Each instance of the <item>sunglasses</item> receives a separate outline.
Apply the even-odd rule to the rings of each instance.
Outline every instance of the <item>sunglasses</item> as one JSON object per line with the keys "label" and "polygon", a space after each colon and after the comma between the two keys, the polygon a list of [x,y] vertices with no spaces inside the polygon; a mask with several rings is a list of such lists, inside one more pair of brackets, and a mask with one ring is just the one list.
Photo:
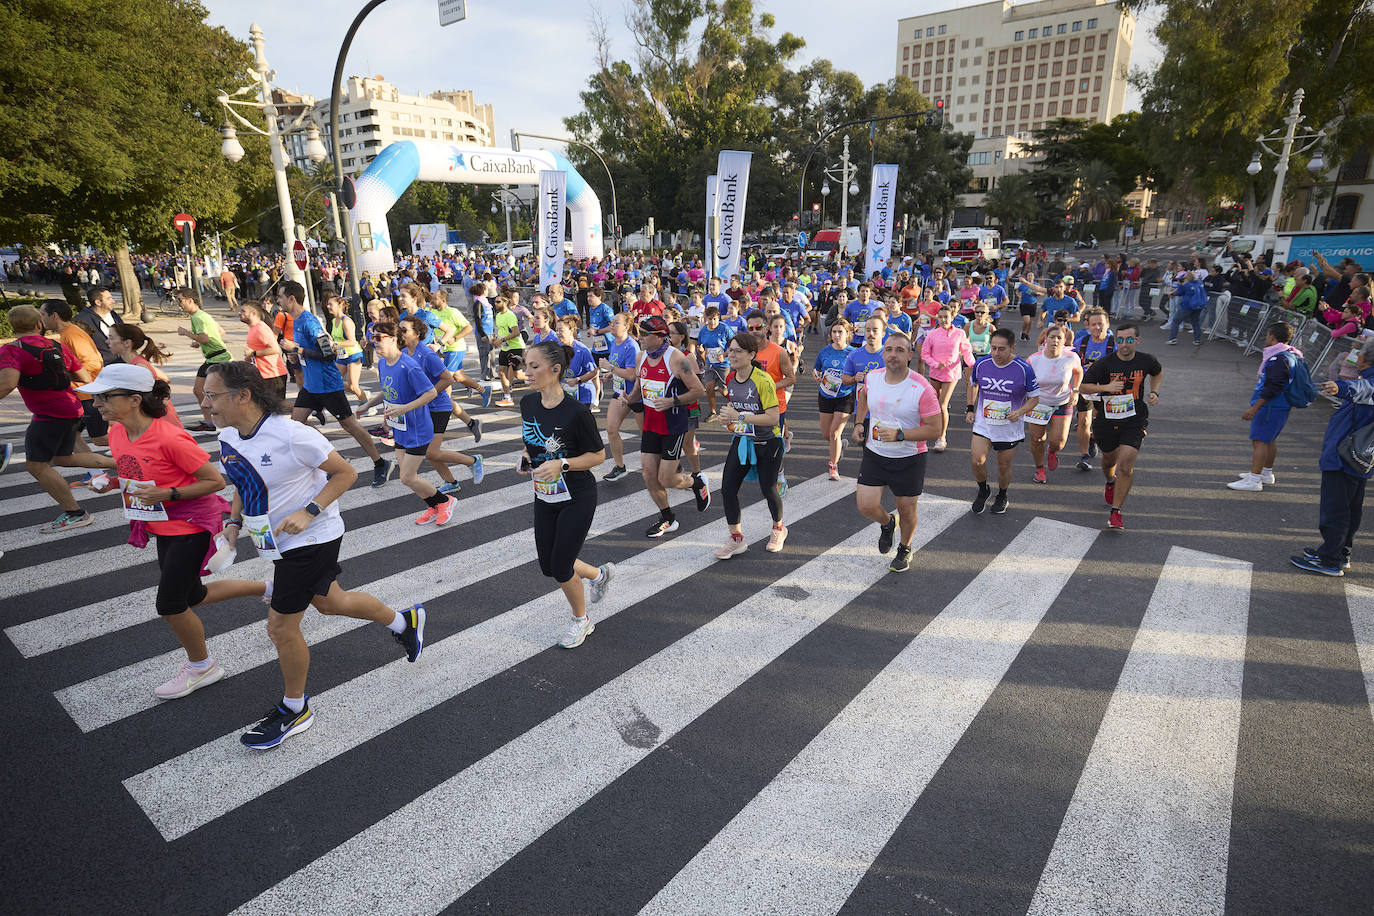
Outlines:
{"label": "sunglasses", "polygon": [[748,325],[747,329],[751,331],[762,331],[765,329],[763,325]]}
{"label": "sunglasses", "polygon": [[1133,344],[1137,342],[1138,338],[1137,336],[1132,336],[1128,337],[1122,336],[1116,336],[1115,341],[1118,345],[1129,344]]}

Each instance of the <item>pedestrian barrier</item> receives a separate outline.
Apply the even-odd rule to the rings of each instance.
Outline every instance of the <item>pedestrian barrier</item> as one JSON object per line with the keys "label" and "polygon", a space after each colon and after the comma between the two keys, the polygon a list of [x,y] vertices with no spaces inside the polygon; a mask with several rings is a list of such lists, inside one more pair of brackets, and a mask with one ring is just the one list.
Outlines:
{"label": "pedestrian barrier", "polygon": [[1208,335],[1212,339],[1223,337],[1238,345],[1248,354],[1254,349],[1256,341],[1267,321],[1271,307],[1265,304],[1233,296],[1223,308],[1220,299],[1216,304],[1216,319]]}
{"label": "pedestrian barrier", "polygon": [[1330,329],[1318,319],[1308,319],[1305,323],[1295,328],[1291,344],[1302,352],[1310,370],[1322,361],[1334,343]]}
{"label": "pedestrian barrier", "polygon": [[1344,337],[1332,339],[1325,352],[1315,360],[1308,359],[1310,372],[1314,380],[1318,383],[1337,379],[1341,365],[1348,360],[1352,369],[1355,364],[1355,358],[1365,342],[1361,337]]}

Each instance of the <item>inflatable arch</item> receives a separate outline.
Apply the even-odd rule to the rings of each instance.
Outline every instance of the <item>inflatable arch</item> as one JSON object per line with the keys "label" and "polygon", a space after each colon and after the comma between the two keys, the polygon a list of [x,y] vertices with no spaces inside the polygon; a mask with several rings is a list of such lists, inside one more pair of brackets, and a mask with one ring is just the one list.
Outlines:
{"label": "inflatable arch", "polygon": [[543,150],[526,151],[422,140],[395,142],[385,147],[356,180],[357,200],[350,214],[358,270],[375,276],[395,269],[395,258],[387,225],[387,212],[414,180],[483,184],[538,184],[541,170],[562,170],[567,172],[566,199],[570,213],[569,236],[575,257],[600,257],[604,254],[601,210],[597,195],[563,155]]}

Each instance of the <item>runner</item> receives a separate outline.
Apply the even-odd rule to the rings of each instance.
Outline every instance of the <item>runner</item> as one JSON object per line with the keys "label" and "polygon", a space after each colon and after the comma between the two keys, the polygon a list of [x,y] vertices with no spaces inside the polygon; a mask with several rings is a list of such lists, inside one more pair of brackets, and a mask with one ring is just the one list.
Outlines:
{"label": "runner", "polygon": [[459,492],[460,486],[453,476],[449,466],[457,464],[470,468],[474,485],[480,485],[484,478],[482,456],[470,456],[460,452],[443,450],[443,439],[449,423],[455,412],[450,393],[453,379],[442,358],[431,349],[419,344],[426,329],[422,320],[415,316],[407,316],[399,321],[398,328],[405,355],[411,358],[425,374],[436,392],[435,398],[427,405],[433,429],[433,435],[423,456],[445,482],[438,489],[444,496]]}
{"label": "runner", "polygon": [[[1087,328],[1076,333],[1074,341],[1074,348],[1080,359],[1085,373],[1095,361],[1115,351],[1115,342],[1109,327],[1109,319],[1105,310],[1094,307],[1085,311]],[[1076,465],[1078,470],[1086,472],[1093,470],[1089,460],[1097,453],[1097,445],[1092,436],[1094,413],[1101,401],[1101,396],[1082,393],[1081,389],[1077,404],[1077,437],[1081,455]]]}
{"label": "runner", "polygon": [[[1105,480],[1104,499],[1111,508],[1108,524],[1111,529],[1124,530],[1122,508],[1132,486],[1135,463],[1147,431],[1149,407],[1157,404],[1159,388],[1162,381],[1162,367],[1155,357],[1136,350],[1139,332],[1135,323],[1126,322],[1116,330],[1114,351],[1094,362],[1084,373],[1081,389],[1084,393],[1102,395],[1103,415],[1094,421],[1092,432],[1102,452],[1102,467]],[[1146,375],[1151,379],[1147,393],[1145,384]]]}
{"label": "runner", "polygon": [[981,304],[975,307],[972,319],[964,326],[963,330],[968,339],[972,354],[975,358],[986,355],[990,352],[991,336],[992,331],[996,329],[996,324],[991,320],[987,306]]}
{"label": "runner", "polygon": [[266,383],[281,399],[285,399],[287,387],[287,368],[283,355],[283,351],[272,330],[266,323],[267,315],[260,301],[245,299],[238,308],[241,322],[248,327],[244,358],[253,363]]}
{"label": "runner", "polygon": [[555,329],[559,346],[568,348],[573,352],[569,363],[565,368],[564,389],[571,396],[588,407],[589,412],[594,413],[598,410],[594,400],[593,379],[597,377],[598,371],[590,350],[577,339],[581,321],[576,315],[566,315],[557,321]]}
{"label": "runner", "polygon": [[849,348],[850,328],[847,321],[841,319],[829,328],[830,344],[818,351],[812,374],[818,385],[818,407],[820,431],[828,446],[828,471],[830,480],[839,481],[838,463],[842,452],[844,426],[854,410],[855,399],[854,384],[844,383],[844,376],[851,352]]}
{"label": "runner", "polygon": [[499,348],[498,367],[503,396],[496,404],[501,407],[514,407],[511,393],[512,387],[523,364],[523,351],[525,347],[518,319],[507,296],[503,294],[497,296],[493,303],[495,329],[491,338],[494,347]]}
{"label": "runner", "polygon": [[[231,359],[223,340],[223,333],[215,319],[202,308],[199,294],[193,289],[183,287],[176,290],[175,297],[183,311],[190,316],[190,330],[180,326],[176,329],[178,334],[191,339],[201,350],[203,361],[197,372],[193,390],[197,403],[201,405],[206,373],[211,365]],[[210,420],[208,410],[202,407],[203,421],[189,429],[193,432],[203,432],[214,431],[215,427]]]}
{"label": "runner", "polygon": [[[1033,321],[1035,320],[1039,311],[1039,296],[1044,296],[1047,292],[1046,287],[1035,283],[1035,275],[1030,272],[1026,272],[1017,287],[1019,299],[1019,310],[1021,318],[1020,340],[1028,340]],[[1055,289],[1062,295],[1062,285],[1056,285]]]}
{"label": "runner", "polygon": [[708,401],[708,422],[714,421],[716,413],[716,393],[718,387],[723,388],[729,368],[726,352],[729,342],[737,333],[723,323],[717,305],[708,305],[704,313],[705,326],[698,331],[698,343],[701,348],[704,365],[703,381]]}
{"label": "runner", "polygon": [[[878,548],[883,555],[891,551],[895,529],[900,526],[901,542],[888,569],[898,573],[910,569],[911,543],[917,523],[917,503],[925,478],[927,442],[943,435],[943,416],[933,385],[909,367],[915,355],[912,341],[902,332],[894,332],[883,345],[884,368],[870,371],[859,389],[857,409],[872,415],[871,429],[866,436],[856,424],[853,440],[865,444],[856,490],[856,504],[861,514],[880,525]],[[896,515],[883,508],[883,489],[891,489],[896,501]]]}
{"label": "runner", "polygon": [[220,431],[220,469],[236,490],[223,537],[234,551],[241,533],[247,532],[260,556],[274,561],[273,581],[255,584],[269,604],[267,632],[277,652],[284,683],[283,699],[254,727],[240,737],[247,748],[269,749],[314,725],[306,688],[310,651],[300,628],[302,613],[312,604],[320,613],[376,622],[390,629],[412,663],[422,653],[426,611],[418,604],[397,613],[369,594],[344,591],[337,580],[342,571],[337,562],[345,526],[336,502],[357,480],[357,473],[319,431],[283,416],[285,407],[248,362],[215,363],[206,380],[205,401]]}
{"label": "runner", "polygon": [[[463,369],[468,351],[468,337],[473,334],[474,327],[458,310],[448,304],[448,291],[442,288],[430,294],[429,299],[432,313],[440,320],[436,334],[445,368],[451,373],[454,382],[475,393],[481,398],[483,407],[490,407],[491,389],[468,376]],[[460,417],[473,433],[476,441],[480,442],[480,422],[468,416],[461,406],[454,402],[454,414]]]}
{"label": "runner", "polygon": [[[1070,420],[1083,370],[1077,353],[1063,345],[1070,332],[1056,324],[1045,331],[1044,349],[1033,353],[1027,361],[1033,370],[1041,391],[1041,397],[1035,408],[1025,415],[1035,469],[1034,481],[1038,483],[1047,483],[1046,466],[1050,472],[1058,468],[1058,453],[1067,443]],[[1045,453],[1048,442],[1048,459]]]}
{"label": "runner", "polygon": [[973,477],[979,488],[971,509],[976,515],[983,512],[991,490],[987,482],[986,460],[990,449],[997,453],[998,491],[991,510],[995,514],[1005,513],[1009,505],[1008,492],[1011,481],[1015,449],[1025,437],[1023,417],[1037,406],[1040,390],[1034,371],[1025,360],[1015,356],[1016,335],[1008,329],[993,331],[990,354],[977,360],[974,364],[967,387],[968,397],[966,419],[973,427],[971,454]]}
{"label": "runner", "polygon": [[[590,348],[594,363],[599,367],[608,357],[613,335],[611,325],[616,313],[611,306],[602,301],[601,292],[593,287],[586,290],[589,318],[588,325],[591,330],[591,344]],[[601,374],[599,370],[593,377],[593,404],[598,407],[603,396]]]}
{"label": "runner", "polygon": [[60,343],[43,336],[43,316],[36,307],[21,305],[12,307],[7,314],[17,340],[0,347],[0,399],[19,389],[24,405],[33,414],[25,435],[25,469],[63,511],[54,521],[39,527],[40,533],[56,533],[90,525],[94,518],[76,501],[69,483],[53,466],[113,470],[116,462],[110,457],[77,448],[83,413],[82,403],[72,388],[72,381],[87,382],[91,380],[78,357]]}
{"label": "runner", "polygon": [[755,360],[760,348],[759,337],[746,330],[731,340],[726,351],[731,369],[725,381],[725,403],[721,407],[718,420],[733,436],[727,452],[721,487],[729,536],[725,544],[714,551],[714,557],[724,560],[746,551],[748,546],[742,534],[739,491],[748,473],[754,471],[773,521],[766,550],[779,553],[788,535],[783,520],[782,491],[778,481],[784,452],[779,423],[780,406],[772,379]]}
{"label": "runner", "polygon": [[519,472],[532,474],[534,487],[534,535],[541,572],[558,582],[571,608],[572,620],[560,646],[570,649],[578,647],[596,627],[587,614],[583,580],[587,580],[592,603],[603,600],[615,572],[612,563],[594,568],[579,558],[596,511],[598,486],[591,471],[605,460],[605,449],[594,419],[585,406],[567,394],[562,382],[572,354],[554,342],[531,345],[526,354],[526,370],[532,391],[521,400],[522,427],[525,451]]}
{"label": "runner", "polygon": [[[947,447],[948,406],[958,382],[962,377],[964,365],[973,366],[975,359],[970,342],[962,330],[953,325],[957,307],[953,302],[941,305],[936,316],[937,324],[927,334],[921,350],[922,362],[927,369],[928,379],[935,389],[942,413],[941,433],[931,446],[935,452],[943,452]],[[989,331],[989,347],[992,339]]]}
{"label": "runner", "polygon": [[[64,300],[48,299],[40,306],[45,330],[57,333],[60,344],[75,355],[89,379],[94,379],[103,366],[103,359],[93,340],[83,326],[74,321],[70,306]],[[79,395],[82,401],[83,417],[79,431],[84,431],[92,446],[108,447],[108,426],[88,395]],[[88,473],[84,478],[72,482],[72,486],[86,486],[94,477],[95,473]],[[78,436],[75,447],[78,452],[89,450],[86,441]]]}
{"label": "runner", "polygon": [[645,404],[640,448],[642,478],[661,517],[645,532],[649,538],[658,538],[677,530],[678,522],[668,502],[668,489],[692,489],[699,511],[704,511],[711,502],[705,480],[680,473],[678,467],[687,426],[687,405],[704,396],[704,390],[687,356],[668,345],[669,325],[660,315],[652,315],[639,321],[639,328],[643,349],[639,356],[635,385],[624,397],[627,402]]}
{"label": "runner", "polygon": [[[329,344],[329,338],[320,322],[304,305],[305,290],[297,281],[287,280],[278,285],[277,305],[292,316],[293,343],[302,360],[305,382],[292,406],[292,418],[301,423],[313,412],[328,410],[363,449],[374,464],[373,487],[377,489],[386,483],[394,469],[394,464],[381,456],[372,438],[356,419],[344,393],[344,384],[330,347],[328,354],[320,346]],[[202,407],[203,412],[209,415],[209,409]]]}
{"label": "runner", "polygon": [[[127,364],[141,366],[149,370],[156,380],[168,383],[170,391],[170,377],[157,365],[167,361],[171,356],[147,336],[138,326],[120,323],[111,328],[107,337],[107,342],[113,357]],[[166,419],[179,428],[184,426],[169,397],[166,401]]]}
{"label": "runner", "polygon": [[113,363],[82,389],[91,396],[110,425],[111,452],[119,471],[119,486],[131,531],[128,543],[142,549],[155,536],[160,578],[154,608],[170,627],[187,655],[174,676],[151,691],[160,699],[177,699],[222,679],[226,672],[209,656],[203,625],[193,608],[232,598],[265,594],[262,581],[228,580],[204,584],[200,577],[210,574],[206,564],[217,551],[214,541],[223,529],[223,514],[230,504],[217,494],[226,484],[206,453],[187,431],[166,419],[170,387],[142,366]]}
{"label": "runner", "polygon": [[345,390],[361,401],[366,400],[367,395],[360,385],[362,362],[362,348],[358,341],[358,331],[352,319],[348,314],[348,302],[342,296],[330,296],[326,301],[326,309],[331,318],[330,335],[336,356],[335,360],[344,381]]}
{"label": "runner", "polygon": [[632,408],[637,406],[642,414],[642,405],[632,405],[624,397],[633,385],[633,381],[637,376],[640,348],[636,340],[630,336],[631,318],[629,314],[621,312],[615,316],[611,325],[613,338],[607,359],[608,372],[612,380],[612,399],[608,402],[607,415],[607,434],[613,461],[613,468],[602,479],[611,483],[627,474],[623,454],[623,442],[620,431],[622,422],[634,412]]}

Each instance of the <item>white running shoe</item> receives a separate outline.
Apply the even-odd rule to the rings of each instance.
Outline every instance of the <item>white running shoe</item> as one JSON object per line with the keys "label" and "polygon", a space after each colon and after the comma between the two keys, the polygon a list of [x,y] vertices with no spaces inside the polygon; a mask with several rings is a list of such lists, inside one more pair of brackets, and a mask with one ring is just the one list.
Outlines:
{"label": "white running shoe", "polygon": [[1247,473],[1239,479],[1226,485],[1232,490],[1258,492],[1263,490],[1263,485],[1260,479],[1257,475]]}
{"label": "white running shoe", "polygon": [[608,562],[599,568],[599,578],[589,581],[589,598],[592,603],[598,603],[603,600],[609,589],[614,573],[614,564]]}
{"label": "white running shoe", "polygon": [[581,645],[587,636],[594,632],[595,626],[588,615],[581,618],[572,617],[568,630],[560,642],[560,646],[566,649],[574,648]]}
{"label": "white running shoe", "polygon": [[174,699],[186,696],[202,687],[215,683],[224,678],[226,672],[213,660],[209,667],[199,671],[187,660],[181,666],[175,676],[152,690],[154,695],[161,699]]}
{"label": "white running shoe", "polygon": [[724,560],[747,551],[747,543],[742,536],[737,538],[733,534],[728,536],[725,544],[713,551],[713,555],[718,559]]}
{"label": "white running shoe", "polygon": [[765,548],[769,552],[778,552],[782,550],[788,533],[786,527],[775,526],[771,529],[769,539]]}
{"label": "white running shoe", "polygon": [[1272,469],[1263,469],[1260,476],[1260,482],[1265,485],[1273,485],[1276,481]]}

